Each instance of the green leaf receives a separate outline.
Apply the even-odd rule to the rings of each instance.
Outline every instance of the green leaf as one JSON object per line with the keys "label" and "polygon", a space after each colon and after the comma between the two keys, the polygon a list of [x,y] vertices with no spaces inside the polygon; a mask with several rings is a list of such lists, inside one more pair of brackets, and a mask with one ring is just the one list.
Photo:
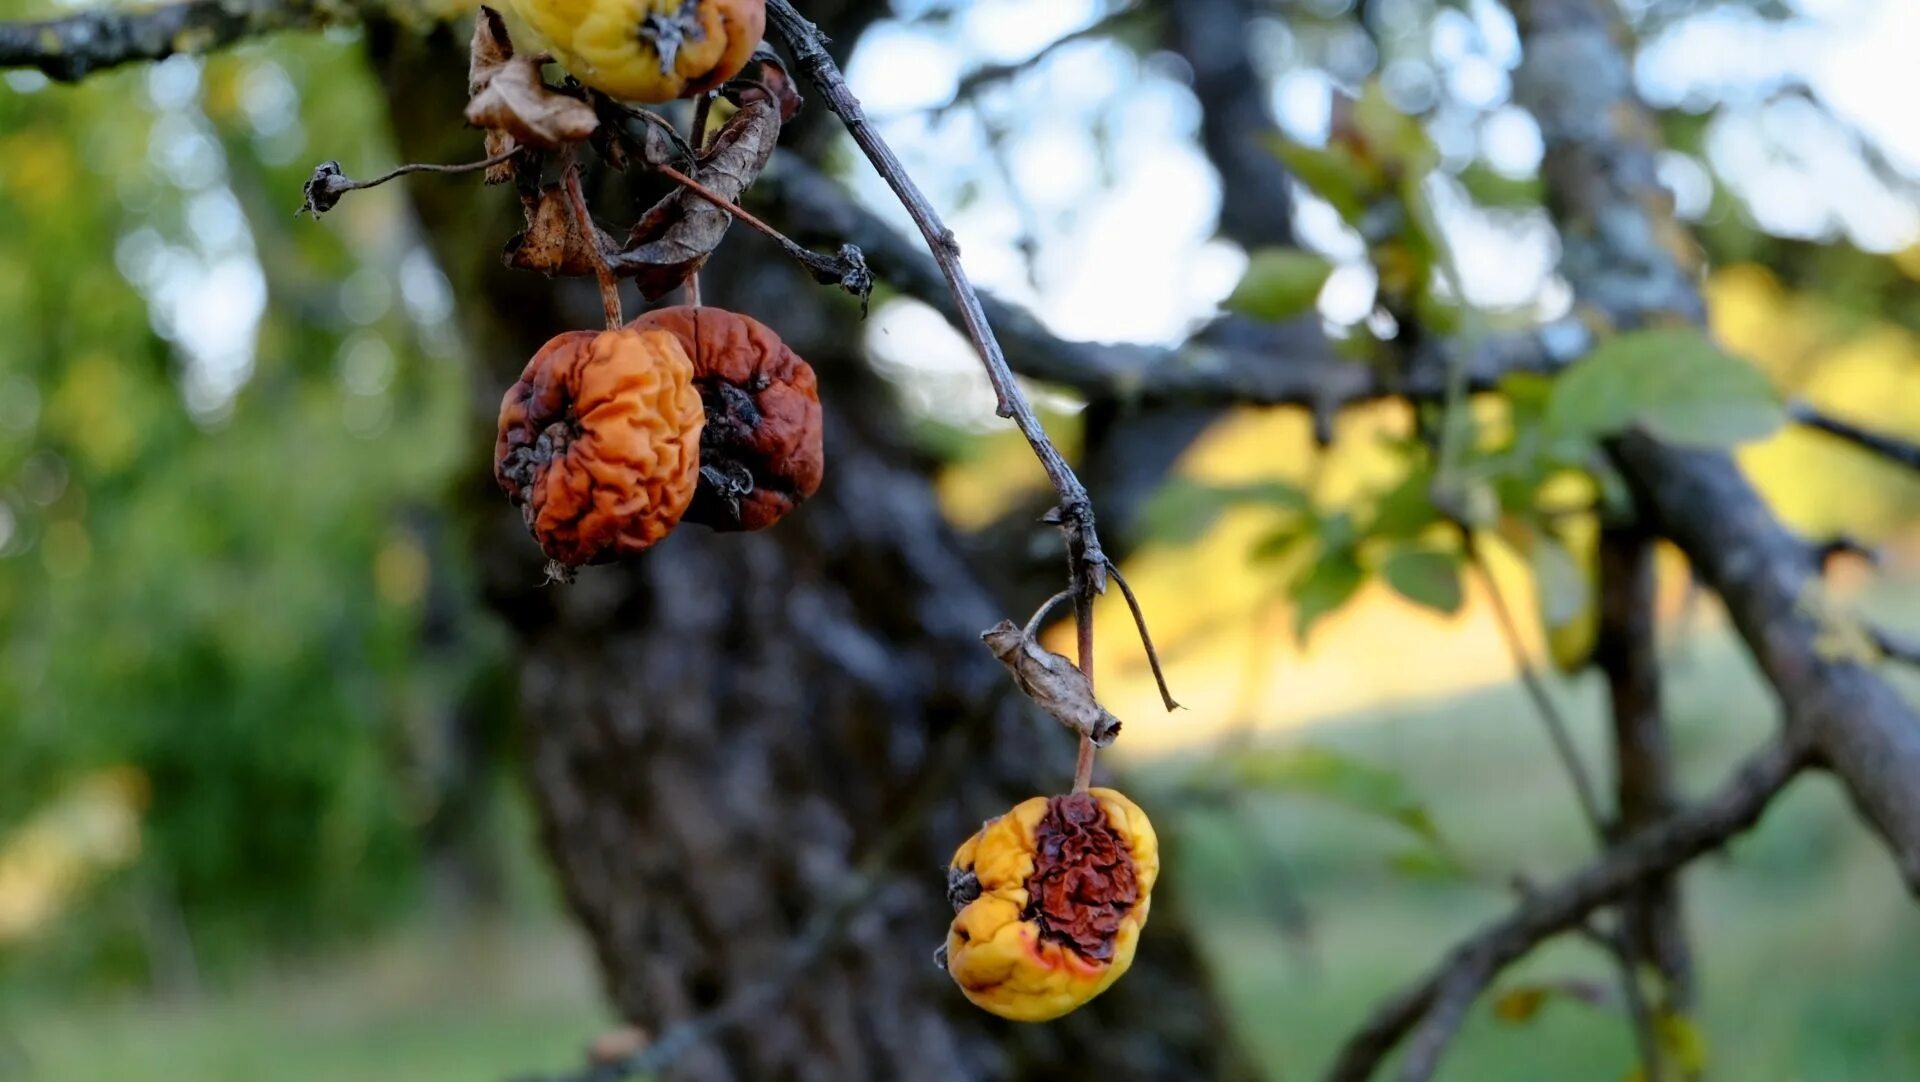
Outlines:
{"label": "green leaf", "polygon": [[1430,493],[1435,473],[1430,462],[1415,463],[1400,481],[1381,495],[1375,505],[1373,517],[1367,532],[1372,537],[1397,540],[1410,539],[1418,536],[1439,519]]}
{"label": "green leaf", "polygon": [[1224,305],[1230,310],[1265,321],[1283,321],[1312,309],[1333,268],[1323,256],[1300,249],[1275,247],[1259,249],[1252,253],[1247,272]]}
{"label": "green leaf", "polygon": [[1440,835],[1427,811],[1400,774],[1329,748],[1311,745],[1282,748],[1255,748],[1241,751],[1228,763],[1228,779],[1248,788],[1312,797],[1391,821],[1431,845],[1440,846]]}
{"label": "green leaf", "polygon": [[1274,136],[1268,139],[1269,148],[1305,186],[1330,204],[1350,223],[1357,222],[1381,184],[1378,173],[1359,160],[1345,147],[1336,145],[1323,148],[1309,147]]}
{"label": "green leaf", "polygon": [[1412,879],[1442,882],[1470,881],[1474,878],[1472,871],[1447,849],[1437,844],[1428,844],[1396,853],[1388,859],[1388,867],[1397,874]]}
{"label": "green leaf", "polygon": [[1456,614],[1462,605],[1463,597],[1460,573],[1461,559],[1457,553],[1429,548],[1400,547],[1388,555],[1382,566],[1383,577],[1394,590],[1411,602],[1448,615]]}
{"label": "green leaf", "polygon": [[1522,208],[1539,206],[1542,200],[1543,186],[1537,175],[1518,178],[1509,177],[1480,162],[1475,162],[1464,169],[1456,178],[1476,205],[1494,208]]}
{"label": "green leaf", "polygon": [[1779,399],[1763,372],[1721,351],[1697,328],[1666,327],[1619,334],[1601,344],[1557,379],[1546,413],[1547,427],[1559,436],[1577,439],[1609,436],[1636,425],[1669,442],[1702,446],[1728,446],[1767,435],[1786,421]]}
{"label": "green leaf", "polygon": [[1325,549],[1319,558],[1293,582],[1288,595],[1295,605],[1295,633],[1298,640],[1305,645],[1312,628],[1320,619],[1342,607],[1355,593],[1367,575],[1350,547]]}
{"label": "green leaf", "polygon": [[1176,544],[1191,543],[1204,535],[1227,509],[1238,505],[1263,504],[1287,511],[1301,511],[1310,505],[1305,493],[1295,486],[1279,481],[1264,481],[1219,486],[1176,479],[1163,486],[1149,503],[1145,513],[1145,531],[1150,538]]}
{"label": "green leaf", "polygon": [[1291,523],[1277,528],[1263,536],[1251,546],[1248,552],[1248,560],[1257,563],[1277,562],[1288,556],[1304,541],[1314,536],[1314,531],[1306,523]]}
{"label": "green leaf", "polygon": [[1389,172],[1406,177],[1417,177],[1433,167],[1438,162],[1438,153],[1420,121],[1395,107],[1387,97],[1382,83],[1376,79],[1369,82],[1352,106],[1351,119],[1353,127],[1376,159],[1393,167]]}

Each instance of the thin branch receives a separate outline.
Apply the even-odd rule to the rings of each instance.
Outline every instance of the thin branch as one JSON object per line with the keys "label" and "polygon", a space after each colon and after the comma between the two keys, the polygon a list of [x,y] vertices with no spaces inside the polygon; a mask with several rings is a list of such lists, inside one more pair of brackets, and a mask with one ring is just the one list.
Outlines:
{"label": "thin branch", "polygon": [[786,43],[797,67],[822,95],[920,229],[947,283],[965,330],[980,355],[998,399],[998,413],[1013,420],[1029,444],[1059,496],[1059,514],[1069,553],[1085,588],[1097,592],[1105,587],[1106,559],[1099,541],[1090,500],[1081,481],[1049,438],[1014,377],[987,318],[981,300],[962,268],[954,236],[905,170],[904,166],[871,124],[826,47],[826,37],[787,0],[767,0],[767,14],[772,28]]}
{"label": "thin branch", "polygon": [[1582,814],[1593,835],[1604,845],[1606,836],[1605,820],[1592,779],[1580,757],[1569,728],[1527,652],[1518,624],[1476,542],[1470,529],[1463,528],[1464,547],[1469,564],[1479,573],[1486,587],[1504,638],[1524,687],[1547,731],[1556,755],[1569,778]]}
{"label": "thin branch", "polygon": [[1367,1082],[1383,1060],[1420,1025],[1422,1046],[1433,1057],[1448,1043],[1471,1003],[1494,977],[1552,936],[1577,928],[1591,913],[1626,896],[1641,883],[1679,867],[1725,843],[1754,824],[1776,795],[1809,763],[1808,751],[1781,739],[1756,752],[1712,795],[1665,818],[1657,825],[1627,839],[1576,872],[1534,894],[1509,913],[1457,944],[1433,969],[1383,1003],[1345,1043],[1325,1078],[1330,1082]]}
{"label": "thin branch", "polygon": [[1879,627],[1869,627],[1867,631],[1875,646],[1885,659],[1908,665],[1920,665],[1920,640]]}
{"label": "thin branch", "polygon": [[1038,628],[1047,616],[1059,603],[1073,597],[1073,592],[1070,588],[1058,592],[1047,599],[1034,613],[1025,626],[1023,633],[1026,639],[1035,639]]}
{"label": "thin branch", "polygon": [[141,10],[99,9],[38,22],[0,22],[0,69],[31,68],[58,82],[76,82],[92,73],[127,64],[162,60],[174,55],[207,53],[242,40],[284,30],[311,29],[356,18],[354,5],[333,0],[189,0]]}
{"label": "thin branch", "polygon": [[1171,694],[1162,667],[1161,661],[1152,640],[1144,613],[1133,591],[1115,564],[1109,560],[1108,572],[1113,581],[1119,586],[1133,617],[1165,708],[1170,712],[1181,707]]}
{"label": "thin branch", "polygon": [[453,164],[419,163],[404,164],[369,180],[357,181],[345,175],[337,161],[328,160],[317,166],[303,188],[303,203],[295,212],[296,217],[303,213],[317,219],[336,205],[341,197],[350,192],[378,187],[402,176],[422,172],[438,174],[460,174],[487,169],[504,163],[524,151],[525,147],[515,146],[480,161]]}
{"label": "thin branch", "polygon": [[872,289],[872,280],[861,252],[856,246],[843,244],[835,256],[826,256],[809,250],[743,208],[689,175],[669,165],[657,163],[655,170],[777,243],[787,255],[803,265],[817,282],[841,287],[861,299],[863,315]]}
{"label": "thin branch", "polygon": [[1908,470],[1920,471],[1920,444],[1866,428],[1823,412],[1803,400],[1788,404],[1789,415],[1795,422],[1855,445]]}
{"label": "thin branch", "polygon": [[1026,57],[1008,62],[982,65],[967,72],[957,81],[954,93],[946,102],[927,108],[926,112],[939,115],[963,103],[972,102],[981,90],[1015,77],[1039,66],[1064,48],[1083,41],[1108,36],[1149,14],[1149,9],[1143,6],[1121,8],[1102,17],[1087,25],[1053,40]]}

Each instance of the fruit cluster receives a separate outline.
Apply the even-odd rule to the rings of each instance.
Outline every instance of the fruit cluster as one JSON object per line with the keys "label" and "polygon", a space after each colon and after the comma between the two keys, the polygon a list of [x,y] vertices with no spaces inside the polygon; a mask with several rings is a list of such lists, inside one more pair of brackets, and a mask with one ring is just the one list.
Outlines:
{"label": "fruit cluster", "polygon": [[717,308],[681,306],[648,312],[615,331],[566,331],[537,351],[502,402],[494,458],[494,478],[522,513],[528,529],[549,557],[567,569],[610,561],[649,549],[685,519],[723,530],[755,530],[770,526],[816,491],[823,475],[822,419],[814,372],[771,329],[749,317]]}

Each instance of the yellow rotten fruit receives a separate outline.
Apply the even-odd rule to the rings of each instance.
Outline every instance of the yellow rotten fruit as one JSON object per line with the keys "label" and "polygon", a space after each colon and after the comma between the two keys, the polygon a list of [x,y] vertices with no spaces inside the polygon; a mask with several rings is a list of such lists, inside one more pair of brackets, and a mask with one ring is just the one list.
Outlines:
{"label": "yellow rotten fruit", "polygon": [[539,34],[561,65],[583,84],[618,99],[641,102],[662,102],[714,89],[740,71],[761,41],[764,29],[764,0],[513,0],[519,15]]}
{"label": "yellow rotten fruit", "polygon": [[956,852],[949,870],[949,895],[956,909],[943,952],[946,969],[970,1001],[991,1013],[1014,1021],[1041,1022],[1064,1016],[1104,991],[1129,969],[1150,908],[1150,893],[1159,872],[1158,840],[1144,812],[1119,792],[1099,787],[1078,795],[1030,798],[986,824]]}

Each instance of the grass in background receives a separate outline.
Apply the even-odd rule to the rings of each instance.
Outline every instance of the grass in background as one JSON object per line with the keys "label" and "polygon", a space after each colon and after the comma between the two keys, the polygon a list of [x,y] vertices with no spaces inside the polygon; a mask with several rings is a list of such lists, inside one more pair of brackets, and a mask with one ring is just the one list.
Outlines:
{"label": "grass in background", "polygon": [[40,1082],[496,1082],[511,1075],[581,1063],[585,1043],[610,1025],[579,940],[571,929],[545,919],[534,926],[481,925],[450,929],[421,928],[310,969],[258,975],[236,990],[181,1003],[20,1003],[0,1014],[0,1079]]}
{"label": "grass in background", "polygon": [[[0,1078],[10,1082],[488,1082],[522,1071],[578,1063],[583,1044],[609,1024],[580,944],[571,929],[548,923],[411,932],[314,969],[260,975],[234,991],[183,1004],[14,1001],[0,1008]],[[1755,831],[1687,876],[1688,911],[1698,956],[1711,1078],[1735,1082],[1895,1082],[1920,1076],[1920,919],[1884,857],[1825,777],[1801,779]],[[1293,796],[1252,795],[1242,815],[1199,809],[1163,812],[1180,841],[1169,865],[1204,921],[1207,953],[1249,1043],[1278,1079],[1316,1078],[1341,1039],[1377,1000],[1432,963],[1449,942],[1510,906],[1510,899],[1490,886],[1409,876],[1390,867],[1409,839],[1399,827]],[[1546,881],[1589,857],[1591,844],[1532,712],[1515,688],[1505,687],[1363,717],[1300,735],[1402,773],[1466,863],[1487,875],[1522,872]],[[1504,1025],[1479,1006],[1440,1075],[1451,1082],[1619,1082],[1631,1067],[1630,1037],[1620,1016],[1576,1003],[1554,1000],[1527,1026]],[[1730,641],[1703,640],[1670,660],[1668,687],[1687,792],[1702,793],[1775,725],[1774,706]],[[1554,943],[1507,978],[1612,981],[1611,964],[1582,942]],[[1556,689],[1593,761],[1599,762],[1601,691],[1591,679]],[[1311,921],[1305,936],[1288,938],[1277,921],[1283,896],[1296,897]],[[1148,768],[1143,787],[1177,767]]]}

